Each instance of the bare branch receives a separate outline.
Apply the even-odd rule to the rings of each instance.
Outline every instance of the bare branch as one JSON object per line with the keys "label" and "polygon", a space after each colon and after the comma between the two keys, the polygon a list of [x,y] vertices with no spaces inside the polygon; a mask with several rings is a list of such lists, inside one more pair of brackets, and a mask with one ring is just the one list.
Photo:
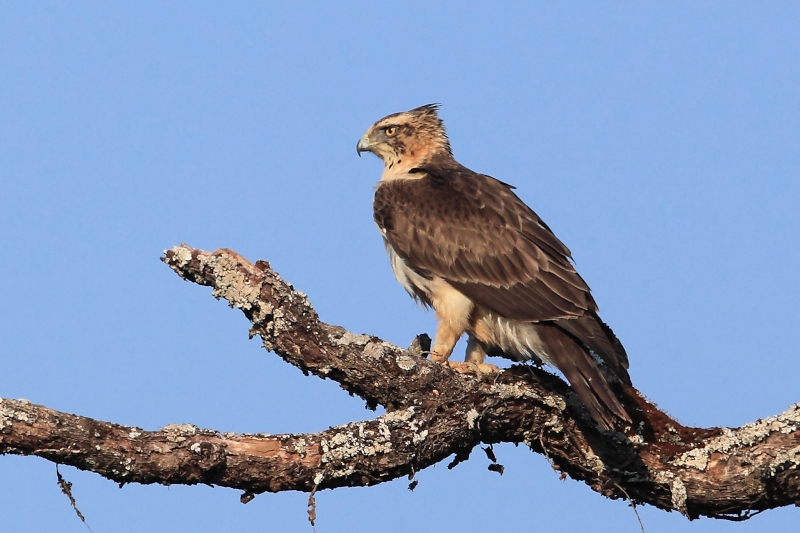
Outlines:
{"label": "bare branch", "polygon": [[35,455],[95,472],[120,483],[211,484],[244,490],[243,502],[265,491],[302,490],[313,494],[317,489],[371,485],[419,471],[454,454],[456,462],[466,459],[478,443],[521,442],[547,457],[558,471],[584,482],[603,495],[678,511],[690,518],[703,516],[741,520],[759,511],[800,502],[800,432],[800,408],[794,406],[783,414],[735,429],[685,428],[649,403],[633,388],[616,387],[635,423],[627,433],[599,430],[564,381],[535,367],[516,366],[489,380],[458,374],[375,337],[354,334],[320,321],[304,294],[296,291],[261,260],[254,265],[229,249],[209,253],[182,245],[166,252],[163,260],[184,279],[213,287],[213,295],[242,310],[252,323],[251,335],[261,335],[265,347],[307,373],[337,381],[346,390],[365,399],[370,406],[385,405],[388,414],[369,421],[348,424],[310,435],[237,435],[199,429],[193,425],[168,426],[159,431],[146,431],[67,414],[18,400],[0,400],[0,453]]}
{"label": "bare branch", "polygon": [[374,420],[335,427],[319,433],[303,435],[230,434],[201,429],[189,424],[167,426],[157,431],[146,431],[139,428],[108,423],[57,411],[22,400],[1,399],[0,404],[0,453],[36,455],[55,462],[94,472],[119,483],[164,484],[210,484],[240,489],[250,494],[291,490],[309,491],[335,487],[372,485],[407,474],[418,459],[423,459],[422,468],[440,460],[448,453],[434,450],[419,453],[420,434],[440,441],[448,437],[435,432],[448,430],[444,425],[429,431],[430,421],[413,408],[392,412]]}

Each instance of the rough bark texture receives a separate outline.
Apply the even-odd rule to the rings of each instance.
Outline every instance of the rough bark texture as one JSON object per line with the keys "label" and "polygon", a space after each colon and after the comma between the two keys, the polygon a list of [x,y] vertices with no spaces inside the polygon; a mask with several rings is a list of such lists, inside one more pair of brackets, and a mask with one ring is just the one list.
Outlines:
{"label": "rough bark texture", "polygon": [[239,435],[200,429],[191,425],[170,425],[158,431],[146,431],[55,411],[23,400],[0,400],[0,453],[35,455],[97,473],[120,483],[211,484],[244,490],[243,502],[258,493],[371,485],[413,473],[455,454],[455,462],[465,459],[478,443],[523,442],[535,452],[544,454],[562,474],[582,481],[601,494],[680,512],[690,518],[704,516],[742,520],[755,512],[800,502],[800,406],[796,405],[779,415],[734,429],[684,427],[651,405],[633,387],[618,390],[635,423],[626,433],[599,430],[564,381],[536,367],[517,366],[485,379],[459,374],[372,336],[357,335],[320,321],[305,296],[280,278],[265,261],[252,264],[230,249],[209,253],[182,245],[166,252],[163,261],[184,279],[213,288],[213,295],[242,310],[252,323],[251,336],[260,335],[264,346],[306,373],[333,380],[374,406],[384,405],[388,414],[369,421],[355,422],[310,435]]}

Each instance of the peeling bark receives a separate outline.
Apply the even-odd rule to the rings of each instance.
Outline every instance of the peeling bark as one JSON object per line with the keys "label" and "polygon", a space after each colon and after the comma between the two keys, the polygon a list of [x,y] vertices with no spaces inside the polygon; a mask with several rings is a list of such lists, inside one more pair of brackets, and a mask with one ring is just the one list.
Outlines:
{"label": "peeling bark", "polygon": [[352,334],[340,327],[321,322],[305,295],[295,290],[263,261],[252,264],[230,249],[209,253],[182,245],[166,252],[162,260],[184,279],[213,288],[212,295],[243,311],[252,324],[251,336],[260,335],[265,347],[304,372],[338,382],[346,391],[364,398],[369,406],[384,405],[388,414],[367,421],[351,423],[314,434],[277,435],[220,433],[190,425],[171,425],[154,432],[63,413],[22,400],[0,399],[0,453],[38,456],[99,474],[120,483],[211,484],[243,490],[244,503],[257,493],[296,490],[309,492],[345,486],[369,486],[414,473],[455,454],[455,463],[466,459],[478,443],[523,442],[534,452],[545,454],[561,475],[581,480],[600,494],[678,511],[688,517],[747,518],[755,512],[800,502],[800,404],[779,415],[734,429],[684,427],[644,399],[635,388],[615,385],[635,424],[625,432],[598,429],[570,389],[560,378],[532,366],[517,365],[489,378],[459,374],[373,336]]}

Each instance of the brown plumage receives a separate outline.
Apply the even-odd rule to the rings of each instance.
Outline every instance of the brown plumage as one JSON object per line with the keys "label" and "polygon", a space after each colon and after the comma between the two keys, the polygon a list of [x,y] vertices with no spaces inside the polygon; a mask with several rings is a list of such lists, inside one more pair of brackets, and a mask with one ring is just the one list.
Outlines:
{"label": "brown plumage", "polygon": [[552,364],[564,374],[594,419],[605,428],[613,428],[617,420],[631,420],[611,390],[593,355],[605,364],[621,381],[629,384],[627,356],[621,344],[597,315],[597,307],[587,285],[572,265],[570,251],[538,216],[515,195],[510,185],[467,169],[453,158],[446,132],[433,104],[402,113],[390,115],[375,123],[358,143],[358,152],[371,151],[384,160],[385,168],[374,198],[374,219],[381,230],[396,278],[414,298],[435,309],[439,321],[431,359],[445,363],[462,334],[469,334],[467,361],[482,368],[486,354],[501,355],[516,360],[541,360]]}

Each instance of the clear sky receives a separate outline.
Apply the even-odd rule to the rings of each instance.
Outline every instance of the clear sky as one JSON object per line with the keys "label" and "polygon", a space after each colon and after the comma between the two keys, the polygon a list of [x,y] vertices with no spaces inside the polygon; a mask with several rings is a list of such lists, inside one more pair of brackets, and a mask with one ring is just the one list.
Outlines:
{"label": "clear sky", "polygon": [[[795,2],[561,2],[324,2],[249,2],[1,2],[0,22],[0,395],[145,429],[178,422],[237,432],[310,432],[374,415],[331,382],[305,376],[247,338],[247,319],[211,297],[210,290],[182,281],[158,260],[162,250],[182,242],[205,249],[229,246],[252,260],[265,259],[308,296],[324,320],[406,346],[416,333],[434,331],[433,316],[416,307],[393,278],[371,212],[371,194],[382,167],[375,157],[356,158],[355,142],[374,121],[389,113],[439,101],[457,159],[470,168],[510,182],[568,246],[608,321],[628,349],[634,385],[686,425],[737,425],[780,412],[800,399],[798,343],[800,284],[800,5]],[[443,463],[420,473],[413,494],[404,479],[371,488],[318,493],[318,532],[355,531],[639,531],[634,512],[624,503],[605,499],[576,481],[560,481],[544,458],[508,444],[495,447],[506,474],[491,473],[481,451],[450,472]],[[235,490],[204,487],[124,486],[66,467],[62,469],[94,533],[157,531],[308,531],[305,493],[264,494],[243,506]],[[39,458],[0,457],[0,513],[3,532],[86,532],[56,485],[54,465]],[[690,523],[676,514],[641,508],[647,532],[787,531],[797,526],[800,510],[771,510],[742,525],[705,519]]]}

